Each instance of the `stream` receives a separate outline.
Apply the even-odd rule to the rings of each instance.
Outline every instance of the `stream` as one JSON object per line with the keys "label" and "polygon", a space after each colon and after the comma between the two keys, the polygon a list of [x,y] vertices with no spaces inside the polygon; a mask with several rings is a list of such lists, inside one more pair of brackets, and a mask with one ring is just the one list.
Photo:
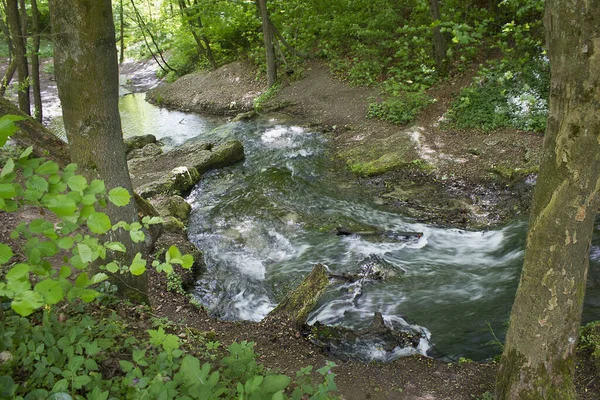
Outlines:
{"label": "stream", "polygon": [[[422,343],[415,349],[386,353],[376,345],[355,350],[362,359],[388,360],[413,352],[442,354],[451,359],[468,358],[479,361],[488,360],[502,350],[491,343],[495,338],[503,340],[523,261],[526,221],[516,221],[503,228],[486,231],[447,229],[419,223],[385,210],[378,202],[344,180],[327,150],[327,139],[322,135],[275,118],[251,122],[228,123],[221,120],[157,108],[145,102],[143,94],[135,93],[120,98],[124,135],[131,136],[152,133],[165,144],[165,150],[189,141],[234,138],[244,142],[246,161],[237,165],[207,173],[186,199],[193,207],[188,230],[190,240],[204,251],[208,270],[196,285],[193,295],[217,317],[229,320],[260,320],[319,263],[326,265],[333,274],[357,274],[365,265],[378,264],[386,270],[384,280],[333,281],[308,321],[359,329],[367,327],[376,311],[381,312],[387,324],[397,327],[408,326],[423,333]],[[584,321],[600,319],[600,234],[596,230],[593,243]],[[378,231],[374,236],[337,236],[334,229],[339,226]],[[420,232],[421,236],[402,236],[406,232]]]}

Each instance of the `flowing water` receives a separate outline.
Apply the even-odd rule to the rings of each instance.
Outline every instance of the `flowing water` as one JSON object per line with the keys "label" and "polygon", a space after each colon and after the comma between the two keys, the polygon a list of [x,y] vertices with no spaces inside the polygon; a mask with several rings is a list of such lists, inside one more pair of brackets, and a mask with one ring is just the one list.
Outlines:
{"label": "flowing water", "polygon": [[[276,120],[247,123],[230,123],[157,108],[144,102],[141,94],[132,94],[120,99],[125,136],[153,133],[169,148],[191,140],[240,139],[245,145],[246,161],[237,165],[207,173],[187,199],[193,207],[189,230],[190,239],[204,250],[208,269],[192,292],[216,317],[259,321],[318,263],[324,263],[333,274],[359,274],[360,267],[374,260],[386,268],[388,277],[382,281],[361,279],[353,283],[333,282],[309,320],[359,329],[368,326],[375,311],[381,312],[387,323],[396,327],[409,325],[425,334],[418,350],[424,353],[433,346],[442,354],[454,359],[462,357],[483,361],[500,352],[499,347],[489,344],[494,338],[503,339],[522,264],[526,221],[517,221],[503,228],[479,232],[440,228],[418,223],[383,209],[375,201],[349,185],[334,172],[336,168],[326,151],[326,139],[310,130],[282,124]],[[591,256],[592,260],[584,320],[600,319],[600,235],[596,234]],[[373,236],[336,236],[336,226],[350,226],[380,232]],[[373,348],[366,350],[367,357],[386,360],[408,352],[399,350],[390,355]],[[406,232],[421,232],[421,236],[402,236]]]}

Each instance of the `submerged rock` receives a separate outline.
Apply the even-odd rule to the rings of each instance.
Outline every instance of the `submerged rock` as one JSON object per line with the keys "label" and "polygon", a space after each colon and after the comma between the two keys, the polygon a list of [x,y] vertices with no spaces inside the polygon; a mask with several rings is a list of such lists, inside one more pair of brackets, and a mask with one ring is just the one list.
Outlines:
{"label": "submerged rock", "polygon": [[332,354],[343,359],[356,359],[367,362],[375,360],[384,361],[390,361],[401,355],[418,354],[425,355],[428,345],[422,346],[422,340],[428,341],[427,333],[419,330],[413,326],[404,323],[402,327],[396,327],[386,324],[381,313],[376,312],[371,323],[367,328],[357,331],[343,327],[322,325],[317,321],[314,325],[305,327],[304,333],[310,342],[324,348],[327,353]]}

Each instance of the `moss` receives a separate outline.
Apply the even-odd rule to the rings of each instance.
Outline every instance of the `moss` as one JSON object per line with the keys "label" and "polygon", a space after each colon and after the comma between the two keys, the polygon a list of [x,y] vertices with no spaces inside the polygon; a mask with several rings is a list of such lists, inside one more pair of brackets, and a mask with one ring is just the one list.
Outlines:
{"label": "moss", "polygon": [[328,276],[325,267],[321,264],[317,264],[310,273],[301,283],[298,287],[287,295],[283,300],[269,315],[269,317],[280,315],[286,316],[298,325],[306,323],[309,313],[312,311],[321,295],[327,287],[329,283]]}
{"label": "moss", "polygon": [[411,164],[405,160],[403,152],[396,151],[398,152],[393,152],[387,153],[375,160],[367,162],[358,162],[350,164],[349,167],[351,171],[360,175],[369,176],[374,176],[383,174],[390,171],[400,169]]}
{"label": "moss", "polygon": [[517,168],[504,165],[492,165],[489,169],[489,171],[495,174],[504,179],[509,180],[516,180],[531,174],[538,173],[540,167],[535,166],[524,168]]}

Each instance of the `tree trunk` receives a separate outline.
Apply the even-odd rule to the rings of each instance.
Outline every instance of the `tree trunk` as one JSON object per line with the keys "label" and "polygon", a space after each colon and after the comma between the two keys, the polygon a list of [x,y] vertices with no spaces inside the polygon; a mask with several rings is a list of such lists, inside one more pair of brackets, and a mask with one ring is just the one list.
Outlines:
{"label": "tree trunk", "polygon": [[275,52],[273,42],[273,32],[272,32],[269,14],[267,7],[266,0],[257,0],[257,4],[260,11],[264,42],[266,52],[267,82],[269,88],[273,86],[277,79],[277,72],[275,58]]}
{"label": "tree trunk", "polygon": [[21,121],[15,122],[20,129],[10,137],[11,139],[23,148],[33,146],[33,152],[36,157],[43,157],[48,158],[56,162],[62,166],[66,166],[70,161],[70,155],[67,143],[61,140],[51,132],[38,122],[27,116],[8,100],[0,97],[0,117],[9,114],[22,116],[27,118]]}
{"label": "tree trunk", "polygon": [[12,41],[14,50],[14,55],[17,65],[19,81],[18,90],[18,101],[20,110],[30,116],[29,78],[28,65],[26,54],[26,48],[25,39],[22,34],[22,29],[17,0],[7,0],[6,6],[7,18],[12,37]]}
{"label": "tree trunk", "polygon": [[123,0],[120,0],[119,6],[119,10],[120,16],[119,15],[120,27],[120,49],[119,64],[122,64],[124,61],[124,53],[125,49],[124,38],[124,13]]}
{"label": "tree trunk", "polygon": [[4,97],[4,96],[17,68],[17,64],[15,59],[12,59],[9,65],[1,82],[0,83],[0,97]]}
{"label": "tree trunk", "polygon": [[[198,51],[198,55],[204,55],[207,59],[211,65],[211,69],[215,70],[217,66],[208,37],[204,34],[200,35],[196,32],[196,27],[200,29],[203,27],[201,18],[198,13],[196,20],[196,25],[195,27],[191,19],[190,10],[186,4],[184,0],[179,0],[178,2],[182,18],[184,19],[188,26],[196,43]],[[197,6],[197,2],[195,1],[193,6]]]}
{"label": "tree trunk", "polygon": [[441,17],[438,0],[429,0],[430,6],[430,14],[434,25],[432,29],[434,50],[434,56],[436,64],[436,69],[439,75],[445,75],[447,71],[446,70],[446,43],[441,31],[439,24]]}
{"label": "tree trunk", "polygon": [[[112,13],[111,0],[50,0],[50,10],[54,41],[55,74],[72,161],[77,163],[81,171],[89,177],[103,179],[108,190],[120,186],[133,193],[125,153],[118,107],[118,67],[114,25]],[[137,277],[127,274],[114,276],[122,293],[137,300],[147,300],[147,274]],[[108,206],[107,212],[112,222],[125,221],[131,223],[139,220],[134,201],[123,207]],[[126,231],[118,230],[108,239],[122,242],[127,248],[130,261],[142,247],[131,242]]]}
{"label": "tree trunk", "polygon": [[39,60],[40,38],[40,28],[39,13],[37,5],[37,0],[31,0],[32,22],[33,52],[31,56],[32,70],[32,83],[34,102],[34,117],[38,122],[42,122],[43,115],[42,112],[42,103],[40,83],[40,67]]}
{"label": "tree trunk", "polygon": [[496,399],[575,399],[575,393],[573,381],[575,353],[586,285],[591,238],[597,209],[600,204],[600,113],[598,109],[598,94],[600,83],[600,0],[547,0],[545,20],[551,69],[551,88],[549,116],[544,145],[544,153],[535,190],[522,275],[512,312],[504,350],[497,378]]}

